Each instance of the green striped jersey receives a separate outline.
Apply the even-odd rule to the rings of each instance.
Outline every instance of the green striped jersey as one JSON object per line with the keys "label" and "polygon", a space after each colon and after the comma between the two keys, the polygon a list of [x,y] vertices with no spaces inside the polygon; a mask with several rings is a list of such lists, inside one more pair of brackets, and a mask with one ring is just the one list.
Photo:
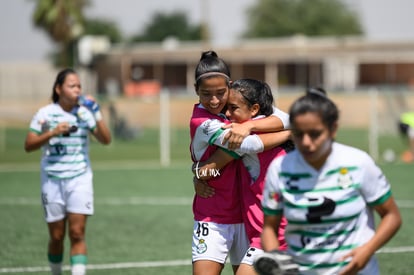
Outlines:
{"label": "green striped jersey", "polygon": [[63,179],[75,177],[85,172],[90,164],[89,157],[89,134],[96,126],[95,119],[89,110],[82,106],[76,107],[70,112],[64,111],[59,104],[53,103],[41,108],[34,116],[30,124],[30,130],[38,134],[54,129],[60,122],[68,122],[70,126],[75,126],[77,130],[66,135],[52,137],[42,148],[41,168],[51,177]]}
{"label": "green striped jersey", "polygon": [[[341,256],[353,249],[368,241],[375,234],[374,218],[371,206],[383,203],[391,196],[390,186],[382,172],[368,154],[358,149],[334,142],[332,152],[321,169],[317,171],[306,162],[297,150],[274,160],[269,167],[267,172],[262,204],[264,213],[268,215],[274,215],[283,214],[287,218],[288,224],[285,233],[288,249],[305,274],[336,274],[350,260],[340,261]],[[377,274],[378,270],[374,257],[361,274]]]}

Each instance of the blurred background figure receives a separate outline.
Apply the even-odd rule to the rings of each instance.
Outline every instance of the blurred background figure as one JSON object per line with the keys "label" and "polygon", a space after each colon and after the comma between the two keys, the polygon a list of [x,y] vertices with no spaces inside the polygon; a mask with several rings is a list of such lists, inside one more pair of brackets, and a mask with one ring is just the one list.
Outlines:
{"label": "blurred background figure", "polygon": [[135,139],[138,135],[140,130],[139,127],[133,127],[130,125],[125,117],[120,116],[118,112],[114,103],[110,102],[109,106],[110,122],[110,126],[114,134],[115,138],[118,138],[124,140],[131,140]]}
{"label": "blurred background figure", "polygon": [[402,161],[407,163],[412,162],[414,161],[414,112],[405,112],[401,114],[398,124],[399,122],[399,129],[402,136],[407,140],[408,144],[408,149],[403,152],[401,156]]}

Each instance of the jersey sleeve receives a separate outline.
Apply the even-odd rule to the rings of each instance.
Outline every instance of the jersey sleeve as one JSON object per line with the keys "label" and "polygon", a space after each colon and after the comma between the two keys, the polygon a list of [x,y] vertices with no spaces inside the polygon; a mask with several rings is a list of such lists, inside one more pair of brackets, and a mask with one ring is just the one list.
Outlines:
{"label": "jersey sleeve", "polygon": [[197,132],[200,134],[196,136],[203,141],[208,143],[211,144],[215,144],[216,140],[220,138],[220,137],[224,131],[221,127],[226,124],[216,119],[210,119],[206,120],[200,124],[201,125],[197,128]]}
{"label": "jersey sleeve", "polygon": [[243,141],[239,149],[234,150],[240,154],[251,154],[260,153],[264,151],[264,145],[262,141],[259,137],[258,135],[254,134],[247,136]]}
{"label": "jersey sleeve", "polygon": [[364,162],[364,172],[361,185],[361,190],[362,194],[368,205],[372,206],[376,205],[381,204],[387,200],[391,195],[391,190],[390,185],[384,174],[380,168],[376,165],[372,158],[366,155],[366,159]]}
{"label": "jersey sleeve", "polygon": [[40,134],[41,134],[43,129],[42,127],[45,127],[47,123],[47,118],[45,114],[41,108],[33,117],[30,123],[29,130],[35,133]]}
{"label": "jersey sleeve", "polygon": [[273,107],[273,112],[272,116],[275,116],[279,118],[282,122],[284,126],[284,129],[290,129],[289,114],[275,107]]}
{"label": "jersey sleeve", "polygon": [[[262,141],[257,134],[252,134],[243,139],[242,144],[241,142],[240,148],[239,148],[233,151],[240,156],[241,156],[245,154],[250,154],[263,152],[264,148],[264,145]],[[217,131],[217,133],[214,137],[214,138],[210,140],[210,144],[215,145],[221,147],[225,149],[228,149],[228,141],[224,144],[222,144],[224,137],[231,129],[221,129],[221,127],[220,126],[220,130]]]}
{"label": "jersey sleeve", "polygon": [[280,188],[279,190],[278,185],[279,177],[278,172],[279,170],[275,159],[269,166],[266,173],[265,181],[262,200],[262,205],[263,211],[265,215],[278,215],[282,214],[283,205],[282,204],[282,197],[280,193]]}
{"label": "jersey sleeve", "polygon": [[204,153],[207,145],[216,145],[222,148],[234,158],[241,158],[238,154],[232,151],[226,149],[221,143],[221,137],[224,131],[221,127],[226,124],[218,119],[207,119],[201,123],[196,127],[194,136],[192,138],[191,147],[191,151],[193,156],[195,160],[200,160]]}

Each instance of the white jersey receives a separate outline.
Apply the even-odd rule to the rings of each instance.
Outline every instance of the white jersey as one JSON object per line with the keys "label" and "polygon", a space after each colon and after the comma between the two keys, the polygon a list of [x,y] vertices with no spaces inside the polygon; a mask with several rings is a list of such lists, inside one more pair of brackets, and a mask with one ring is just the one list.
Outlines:
{"label": "white jersey", "polygon": [[[207,119],[202,122],[200,126],[196,129],[193,140],[197,140],[197,143],[193,142],[191,145],[191,152],[193,155],[194,160],[200,160],[205,153],[209,145],[215,145],[224,149],[228,149],[228,143],[222,144],[222,142],[225,136],[231,129],[222,129],[222,127],[227,124],[224,122],[225,118],[223,120],[215,119]],[[233,157],[237,159],[241,156],[245,154],[261,152],[263,151],[264,147],[263,143],[260,138],[256,135],[248,135],[243,141],[240,147],[233,151],[228,151]],[[200,103],[197,108],[205,109]]]}
{"label": "white jersey", "polygon": [[[254,135],[256,138],[256,140],[250,140],[247,144],[247,141],[245,144],[241,143],[240,150],[235,150],[238,154],[243,156],[242,160],[251,177],[252,183],[256,181],[260,174],[262,169],[260,160],[258,154],[263,152],[264,147],[258,147],[263,146],[263,142],[261,140],[258,136]],[[273,107],[273,112],[272,116],[276,116],[281,120],[284,126],[284,130],[289,128],[289,115],[286,113],[275,107]],[[262,114],[251,119],[256,120],[266,118]]]}
{"label": "white jersey", "polygon": [[[211,119],[203,122],[201,126],[197,129],[194,139],[199,140],[198,144],[200,148],[196,147],[197,144],[192,144],[192,151],[194,159],[200,160],[206,149],[206,144],[214,145],[228,150],[228,143],[223,144],[222,142],[225,136],[231,129],[221,129],[226,123],[218,119]],[[239,148],[228,152],[236,159],[241,156],[245,156],[251,154],[263,153],[264,147],[263,143],[257,134],[253,134],[244,138]],[[282,122],[284,129],[289,129],[290,125],[289,122],[289,115],[276,107],[273,107],[273,112],[272,116],[278,117]],[[257,166],[258,160],[256,159],[244,160],[247,167],[254,165]],[[200,103],[197,108],[205,109]],[[259,116],[253,119],[259,119],[264,118],[264,116]],[[223,116],[224,121],[228,119]],[[261,168],[255,167],[257,171]]]}
{"label": "white jersey", "polygon": [[67,179],[75,177],[86,172],[90,165],[89,154],[89,134],[96,127],[96,123],[92,114],[89,110],[82,106],[74,108],[72,112],[67,112],[62,109],[60,105],[56,103],[52,103],[40,109],[33,118],[30,124],[30,130],[38,134],[54,129],[60,122],[68,122],[70,126],[76,126],[77,130],[66,136],[62,135],[53,137],[42,147],[41,167],[47,174],[50,177],[61,179]]}
{"label": "white jersey", "polygon": [[[304,274],[332,274],[336,274],[350,260],[340,261],[341,256],[367,242],[375,233],[373,210],[369,206],[381,204],[391,196],[390,186],[382,172],[368,154],[358,149],[334,142],[331,153],[323,167],[318,172],[306,162],[297,150],[274,160],[269,167],[267,172],[262,204],[265,215],[276,215],[283,214],[288,220],[285,236],[288,246],[288,251],[299,265]],[[378,266],[374,256],[362,272],[357,274],[378,274]]]}
{"label": "white jersey", "polygon": [[290,129],[290,127],[289,114],[281,110],[276,107],[273,106],[273,112],[272,116],[274,116],[278,117],[281,121],[284,127],[284,129]]}

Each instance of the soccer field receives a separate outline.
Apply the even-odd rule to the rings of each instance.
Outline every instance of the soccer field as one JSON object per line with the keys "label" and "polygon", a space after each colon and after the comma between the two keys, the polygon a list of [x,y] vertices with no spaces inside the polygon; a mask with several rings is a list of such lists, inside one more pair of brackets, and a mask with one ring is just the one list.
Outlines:
{"label": "soccer field", "polygon": [[[87,239],[89,259],[88,274],[191,274],[191,248],[192,216],[191,203],[193,194],[188,147],[188,134],[185,130],[173,132],[172,166],[162,168],[158,163],[157,133],[147,130],[138,140],[129,142],[115,142],[107,148],[97,144],[92,144],[91,153],[95,176],[94,180],[95,192],[95,215],[88,220],[87,231]],[[24,131],[16,130],[7,130],[6,149],[1,153],[0,164],[0,243],[3,247],[0,251],[0,274],[49,274],[46,260],[47,230],[40,203],[38,162],[39,154],[24,154],[23,149]],[[380,163],[392,185],[394,194],[403,216],[403,226],[395,238],[378,253],[382,274],[412,274],[414,250],[414,217],[412,213],[414,206],[414,192],[412,164],[390,163]],[[337,140],[366,149],[366,144],[359,131],[346,131],[339,136]],[[388,137],[381,140],[381,147],[402,142]],[[64,260],[66,267],[69,263],[67,242]],[[228,265],[222,275],[232,274]]]}

